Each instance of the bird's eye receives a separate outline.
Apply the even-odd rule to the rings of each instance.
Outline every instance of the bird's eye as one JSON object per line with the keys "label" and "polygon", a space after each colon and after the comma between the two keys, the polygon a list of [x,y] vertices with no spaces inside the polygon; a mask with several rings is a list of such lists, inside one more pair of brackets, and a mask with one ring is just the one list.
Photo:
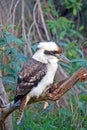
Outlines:
{"label": "bird's eye", "polygon": [[53,54],[58,54],[58,52],[57,51],[53,51]]}

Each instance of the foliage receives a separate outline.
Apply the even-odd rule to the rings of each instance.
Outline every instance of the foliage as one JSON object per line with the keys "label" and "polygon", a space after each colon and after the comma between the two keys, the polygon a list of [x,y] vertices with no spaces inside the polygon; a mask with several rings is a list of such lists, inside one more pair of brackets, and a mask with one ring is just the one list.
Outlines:
{"label": "foliage", "polygon": [[[9,29],[13,26],[9,25],[5,27],[3,26],[2,25],[3,29],[3,30],[0,31],[0,67],[2,71],[3,75],[2,76],[3,81],[5,84],[9,84],[13,90],[15,87],[14,88],[16,81],[17,77],[17,73],[20,69],[20,67],[27,59],[24,55],[21,49],[22,46],[23,48],[24,44],[24,43],[22,39],[20,37],[20,39],[16,37],[12,34],[9,31]],[[8,89],[8,91],[10,90],[12,89]],[[3,73],[4,72],[6,73]]]}
{"label": "foliage", "polygon": [[67,19],[68,18],[62,17],[57,18],[59,19],[51,20],[47,20],[47,24],[51,32],[55,35],[57,35],[58,38],[63,39],[67,37],[68,40],[70,37],[75,37],[83,39],[81,38],[83,38],[81,34],[79,32],[75,30],[75,26],[72,21]]}
{"label": "foliage", "polygon": [[[65,130],[86,130],[87,126],[87,118],[85,114],[86,110],[87,109],[83,109],[84,105],[85,105],[86,107],[86,102],[83,103],[85,104],[83,104],[81,100],[76,99],[75,100],[74,95],[72,99],[68,99],[68,103],[69,101],[71,105],[69,108],[64,108],[66,107],[59,108],[55,110],[54,111],[54,107],[53,104],[51,104],[44,110],[43,111],[42,104],[40,105],[39,103],[34,105],[30,106],[29,107],[25,112],[22,120],[19,126],[17,126],[15,117],[17,117],[17,115],[15,112],[13,115],[13,122],[14,130],[16,129],[19,130],[32,130],[36,129],[41,130],[62,130],[60,129]],[[53,113],[52,111],[53,108]]]}
{"label": "foliage", "polygon": [[65,4],[67,9],[72,9],[73,15],[76,15],[78,11],[82,9],[81,6],[82,8],[82,1],[80,0],[81,1],[77,0],[64,0],[64,4]]}
{"label": "foliage", "polygon": [[[76,12],[80,11],[82,6],[82,1],[74,0],[64,0],[62,3],[60,0],[60,4],[59,6],[61,5],[66,7],[66,9],[73,9],[73,11],[74,13],[70,14],[72,16],[68,17],[70,16],[61,16],[60,9],[57,13],[57,11],[54,11],[54,7],[50,0],[49,1],[48,5],[50,9],[49,12],[50,12],[54,19],[47,19],[46,22],[49,29],[52,34],[52,38],[55,39],[58,44],[64,47],[64,55],[65,55],[69,58],[71,59],[72,63],[71,65],[70,65],[63,63],[60,62],[60,64],[64,67],[68,69],[66,70],[70,73],[74,72],[76,70],[80,67],[83,66],[83,67],[87,67],[87,60],[86,60],[82,51],[80,47],[80,45],[79,41],[81,42],[83,39],[82,30],[84,29],[83,25],[79,25],[77,29],[77,24],[75,24],[74,17],[77,13],[75,13]],[[57,5],[57,0],[56,3]],[[71,11],[69,12],[71,13]]]}

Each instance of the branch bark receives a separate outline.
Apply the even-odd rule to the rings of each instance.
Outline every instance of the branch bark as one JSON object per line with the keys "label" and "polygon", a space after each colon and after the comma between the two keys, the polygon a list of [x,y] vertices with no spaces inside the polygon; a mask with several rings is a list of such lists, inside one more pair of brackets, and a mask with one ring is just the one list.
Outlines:
{"label": "branch bark", "polygon": [[[80,68],[80,69],[75,72],[74,72],[72,76],[66,79],[59,82],[56,82],[50,85],[48,90],[45,91],[47,92],[42,93],[42,95],[38,98],[33,98],[29,101],[28,105],[32,103],[33,103],[46,100],[52,100],[50,101],[58,100],[69,90],[70,90],[75,83],[79,81],[83,81],[87,80],[87,69],[83,68]],[[8,118],[8,115],[14,111],[19,108],[20,104],[20,101],[15,104],[14,105],[14,101],[11,101],[13,102],[7,104],[4,108],[1,108],[0,115],[0,122],[4,122],[6,118],[7,116]]]}
{"label": "branch bark", "polygon": [[[5,105],[9,103],[9,99],[5,91],[2,81],[1,77],[0,79],[0,117],[1,115],[1,108],[7,106]],[[12,117],[13,116],[9,115],[4,122],[0,121],[0,130],[12,130],[13,129],[12,124]],[[2,75],[1,74],[1,70],[0,73],[0,78]],[[2,115],[3,115],[3,114],[2,113]]]}
{"label": "branch bark", "polygon": [[41,21],[45,32],[48,42],[50,39],[50,35],[49,37],[48,31],[46,27],[46,26],[43,13],[40,2],[40,0],[37,0],[38,4],[38,8],[40,13]]}

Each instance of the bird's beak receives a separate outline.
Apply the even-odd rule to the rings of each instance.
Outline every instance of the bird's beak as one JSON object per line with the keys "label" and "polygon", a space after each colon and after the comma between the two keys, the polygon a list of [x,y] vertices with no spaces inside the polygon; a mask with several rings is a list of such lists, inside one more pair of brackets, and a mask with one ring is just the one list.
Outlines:
{"label": "bird's beak", "polygon": [[67,63],[72,63],[70,60],[63,55],[60,55],[59,58],[60,61]]}

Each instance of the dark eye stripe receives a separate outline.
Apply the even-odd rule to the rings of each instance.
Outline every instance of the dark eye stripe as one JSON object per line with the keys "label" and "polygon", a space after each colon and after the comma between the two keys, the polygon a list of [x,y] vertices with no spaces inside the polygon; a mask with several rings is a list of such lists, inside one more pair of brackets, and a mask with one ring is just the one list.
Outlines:
{"label": "dark eye stripe", "polygon": [[44,54],[49,55],[54,55],[59,53],[56,51],[49,51],[46,50],[45,49]]}

